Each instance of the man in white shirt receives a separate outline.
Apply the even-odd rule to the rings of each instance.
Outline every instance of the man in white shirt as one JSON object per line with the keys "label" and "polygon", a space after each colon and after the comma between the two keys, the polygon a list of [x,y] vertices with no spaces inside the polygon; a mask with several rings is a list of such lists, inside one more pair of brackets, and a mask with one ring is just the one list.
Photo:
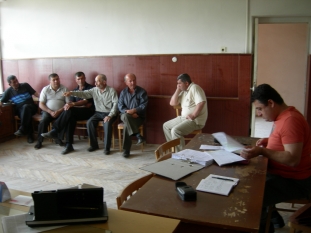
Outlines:
{"label": "man in white shirt", "polygon": [[177,88],[170,101],[171,106],[181,105],[182,110],[181,115],[171,120],[164,123],[163,126],[164,133],[167,141],[170,141],[177,138],[181,138],[181,145],[176,148],[178,152],[183,149],[185,144],[183,136],[189,134],[195,130],[202,129],[205,125],[207,118],[208,113],[207,108],[207,102],[205,94],[202,88],[196,84],[192,83],[190,76],[185,73],[177,76]]}
{"label": "man in white shirt", "polygon": [[[52,72],[49,76],[50,85],[44,87],[40,93],[39,106],[42,111],[42,117],[38,127],[38,136],[37,143],[34,148],[39,150],[42,146],[43,138],[41,134],[48,131],[47,129],[50,122],[56,119],[64,110],[65,104],[69,102],[69,98],[62,95],[69,89],[60,84],[60,80],[58,75]],[[60,139],[59,139],[60,146],[62,143]]]}

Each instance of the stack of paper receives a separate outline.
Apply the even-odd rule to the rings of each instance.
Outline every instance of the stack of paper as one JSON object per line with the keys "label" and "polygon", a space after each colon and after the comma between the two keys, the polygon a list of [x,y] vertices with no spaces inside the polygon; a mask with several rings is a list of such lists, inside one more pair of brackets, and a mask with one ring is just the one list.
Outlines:
{"label": "stack of paper", "polygon": [[204,152],[189,149],[185,149],[177,153],[172,153],[172,158],[175,159],[183,160],[188,161],[191,163],[196,163],[204,166],[208,166],[213,163],[213,159],[212,156]]}
{"label": "stack of paper", "polygon": [[202,179],[196,189],[196,190],[201,191],[213,193],[217,194],[224,195],[228,196],[233,187],[236,186],[239,180],[240,179],[235,178],[210,174],[209,176],[204,179]]}

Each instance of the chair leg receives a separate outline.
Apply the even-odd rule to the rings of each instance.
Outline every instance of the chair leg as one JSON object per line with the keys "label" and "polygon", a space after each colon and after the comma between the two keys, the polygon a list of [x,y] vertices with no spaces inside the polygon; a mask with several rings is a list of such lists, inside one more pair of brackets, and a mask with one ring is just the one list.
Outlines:
{"label": "chair leg", "polygon": [[271,222],[271,218],[272,212],[274,208],[274,206],[269,206],[268,209],[268,211],[266,223],[265,233],[269,233],[269,229]]}
{"label": "chair leg", "polygon": [[119,147],[120,153],[122,151],[122,147],[121,136],[121,129],[118,129],[119,145]]}
{"label": "chair leg", "polygon": [[[140,131],[140,133],[143,137],[143,128],[141,126]],[[144,143],[142,143],[141,146],[141,150],[143,153],[144,147]]]}

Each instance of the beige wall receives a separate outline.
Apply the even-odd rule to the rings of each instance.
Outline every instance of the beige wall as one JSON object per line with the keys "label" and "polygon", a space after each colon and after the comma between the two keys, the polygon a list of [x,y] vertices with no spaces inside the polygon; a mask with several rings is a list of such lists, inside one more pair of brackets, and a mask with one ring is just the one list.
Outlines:
{"label": "beige wall", "polygon": [[295,106],[298,110],[304,114],[305,102],[305,92],[307,64],[308,38],[308,23],[300,23],[298,24],[258,24],[258,61],[257,84],[267,83],[274,87],[282,96],[285,102],[289,105]]}

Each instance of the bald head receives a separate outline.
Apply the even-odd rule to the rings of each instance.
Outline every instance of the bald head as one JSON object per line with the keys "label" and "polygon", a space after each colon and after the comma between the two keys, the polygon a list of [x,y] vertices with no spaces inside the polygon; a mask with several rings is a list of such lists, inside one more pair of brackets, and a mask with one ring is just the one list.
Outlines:
{"label": "bald head", "polygon": [[130,90],[134,90],[136,87],[136,76],[132,73],[128,73],[130,74],[126,74],[124,78],[125,83],[128,87]]}

